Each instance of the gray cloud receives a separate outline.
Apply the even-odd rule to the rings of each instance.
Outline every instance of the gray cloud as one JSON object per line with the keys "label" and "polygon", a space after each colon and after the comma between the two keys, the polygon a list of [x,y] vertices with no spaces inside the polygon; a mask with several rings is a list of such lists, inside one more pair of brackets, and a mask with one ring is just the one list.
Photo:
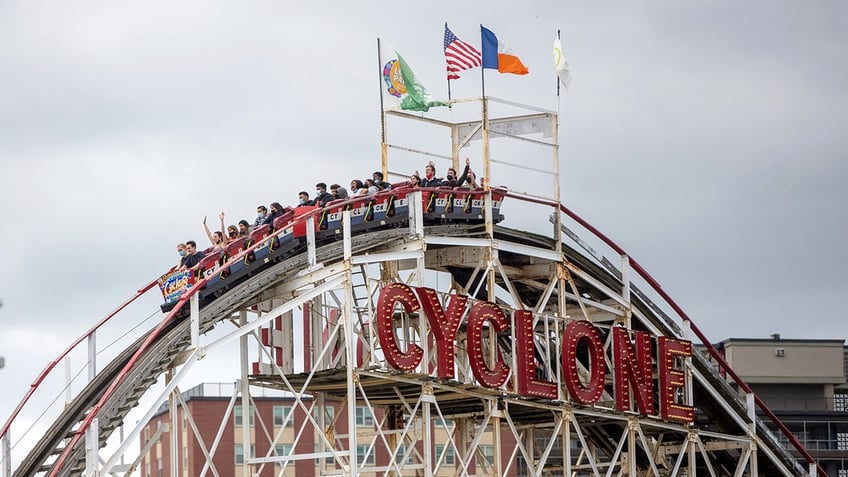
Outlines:
{"label": "gray cloud", "polygon": [[[518,5],[434,3],[422,12],[393,11],[391,5],[329,2],[326,14],[298,4],[193,2],[122,5],[6,2],[0,6],[0,215],[5,227],[0,278],[1,320],[9,331],[0,335],[0,351],[8,365],[0,372],[12,391],[0,397],[0,415],[7,416],[39,367],[66,343],[175,261],[174,243],[191,238],[205,243],[200,220],[225,210],[229,222],[252,217],[257,203],[288,202],[320,180],[345,183],[379,168],[379,117],[375,41],[378,35],[399,49],[434,96],[446,97],[441,40],[444,20],[462,39],[479,44],[477,25],[482,22],[502,36],[532,70],[528,77],[486,75],[488,94],[556,110],[549,48],[558,27],[576,80],[559,100],[563,201],[634,255],[715,341],[731,336],[843,337],[847,258],[840,250],[848,237],[846,171],[848,6],[835,0],[803,5],[788,1],[696,4],[674,2],[614,3],[601,8],[570,2],[539,1]],[[480,72],[476,69],[451,85],[455,97],[480,95]],[[504,182],[520,190],[540,189],[541,179],[504,170]],[[404,174],[423,167],[425,160],[400,154],[391,169]],[[20,339],[41,339],[47,349],[27,352]],[[550,161],[548,153],[532,152],[525,159]],[[549,231],[541,215],[527,226]],[[512,150],[497,144],[493,152],[508,157]],[[434,143],[449,153],[447,140]],[[414,140],[400,131],[391,137]]]}

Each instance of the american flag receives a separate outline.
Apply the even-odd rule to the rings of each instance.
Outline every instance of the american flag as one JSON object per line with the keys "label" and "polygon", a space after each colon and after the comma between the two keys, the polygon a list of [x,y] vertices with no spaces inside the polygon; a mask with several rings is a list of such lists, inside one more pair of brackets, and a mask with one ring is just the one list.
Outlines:
{"label": "american flag", "polygon": [[458,39],[445,24],[444,49],[447,65],[447,80],[460,79],[459,72],[465,70],[476,67],[481,66],[482,57],[480,52],[471,45]]}

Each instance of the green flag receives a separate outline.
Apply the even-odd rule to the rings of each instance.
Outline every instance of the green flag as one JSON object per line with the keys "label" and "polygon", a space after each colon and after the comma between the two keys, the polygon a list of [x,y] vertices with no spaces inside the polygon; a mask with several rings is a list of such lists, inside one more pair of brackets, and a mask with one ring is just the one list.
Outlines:
{"label": "green flag", "polygon": [[444,102],[433,100],[422,84],[418,81],[409,65],[400,54],[396,52],[398,61],[400,65],[402,78],[406,87],[407,93],[401,102],[401,108],[405,110],[422,111],[428,111],[430,107],[447,106]]}
{"label": "green flag", "polygon": [[378,40],[378,47],[380,59],[380,76],[383,81],[381,88],[384,105],[399,106],[404,110],[420,111],[425,112],[432,107],[448,105],[441,101],[433,100],[423,86],[417,79],[408,63],[399,54],[396,50]]}

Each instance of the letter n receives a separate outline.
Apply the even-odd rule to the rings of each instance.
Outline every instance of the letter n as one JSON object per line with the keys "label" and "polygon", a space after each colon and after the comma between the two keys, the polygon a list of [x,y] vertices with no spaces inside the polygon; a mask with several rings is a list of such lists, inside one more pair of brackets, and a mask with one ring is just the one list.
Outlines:
{"label": "letter n", "polygon": [[614,389],[616,409],[620,411],[631,411],[630,391],[632,386],[638,410],[642,414],[655,414],[654,387],[652,373],[651,346],[651,335],[645,332],[637,331],[633,332],[636,342],[635,346],[629,339],[627,329],[618,326],[612,328],[613,334],[613,345]]}

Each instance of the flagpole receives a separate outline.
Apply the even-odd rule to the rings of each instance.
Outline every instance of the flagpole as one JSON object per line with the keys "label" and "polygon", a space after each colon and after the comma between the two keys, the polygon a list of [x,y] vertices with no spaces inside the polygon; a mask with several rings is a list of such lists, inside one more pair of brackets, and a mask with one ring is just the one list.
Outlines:
{"label": "flagpole", "polygon": [[[488,107],[485,90],[485,64],[483,64],[481,57],[481,78],[482,100],[482,138],[484,178],[485,178],[484,190],[489,191],[491,180],[490,173],[488,123]],[[481,52],[483,47],[483,25],[480,23],[481,39]]]}
{"label": "flagpole", "polygon": [[[557,204],[561,204],[560,175],[559,152],[559,136],[560,94],[560,88],[561,88],[559,76],[555,69],[555,80],[557,84],[557,112],[552,129],[553,135],[553,165],[555,182],[554,185],[554,198]],[[556,252],[562,252],[562,214],[558,209],[555,214],[555,221],[554,221],[556,244]],[[561,33],[559,29],[557,31],[557,39],[561,41]],[[564,286],[562,280],[559,285]]]}
{"label": "flagpole", "polygon": [[[451,99],[452,99],[451,94],[451,81],[447,65],[447,57],[446,59],[446,71],[447,85],[448,97],[449,103]],[[445,22],[445,35],[447,34],[448,26],[447,22]],[[450,104],[448,105],[449,109],[452,109],[452,104],[448,103]],[[443,51],[444,49],[444,39],[443,41]]]}
{"label": "flagpole", "polygon": [[380,38],[377,38],[378,74],[378,78],[380,105],[381,137],[381,168],[384,178],[388,178],[387,138],[386,127],[386,120],[383,96],[382,60]]}
{"label": "flagpole", "polygon": [[[560,88],[560,81],[558,75],[557,76],[555,71],[556,82],[557,86],[557,97],[558,107],[559,108]],[[560,31],[558,28],[557,33],[557,39],[561,40]],[[558,108],[558,113],[559,113],[559,109]]]}
{"label": "flagpole", "polygon": [[[482,64],[482,55],[481,58],[481,83],[482,95],[485,99],[486,92],[485,94],[485,65]],[[484,25],[480,24],[481,38],[481,53],[483,49],[483,36],[482,32],[483,26]]]}

